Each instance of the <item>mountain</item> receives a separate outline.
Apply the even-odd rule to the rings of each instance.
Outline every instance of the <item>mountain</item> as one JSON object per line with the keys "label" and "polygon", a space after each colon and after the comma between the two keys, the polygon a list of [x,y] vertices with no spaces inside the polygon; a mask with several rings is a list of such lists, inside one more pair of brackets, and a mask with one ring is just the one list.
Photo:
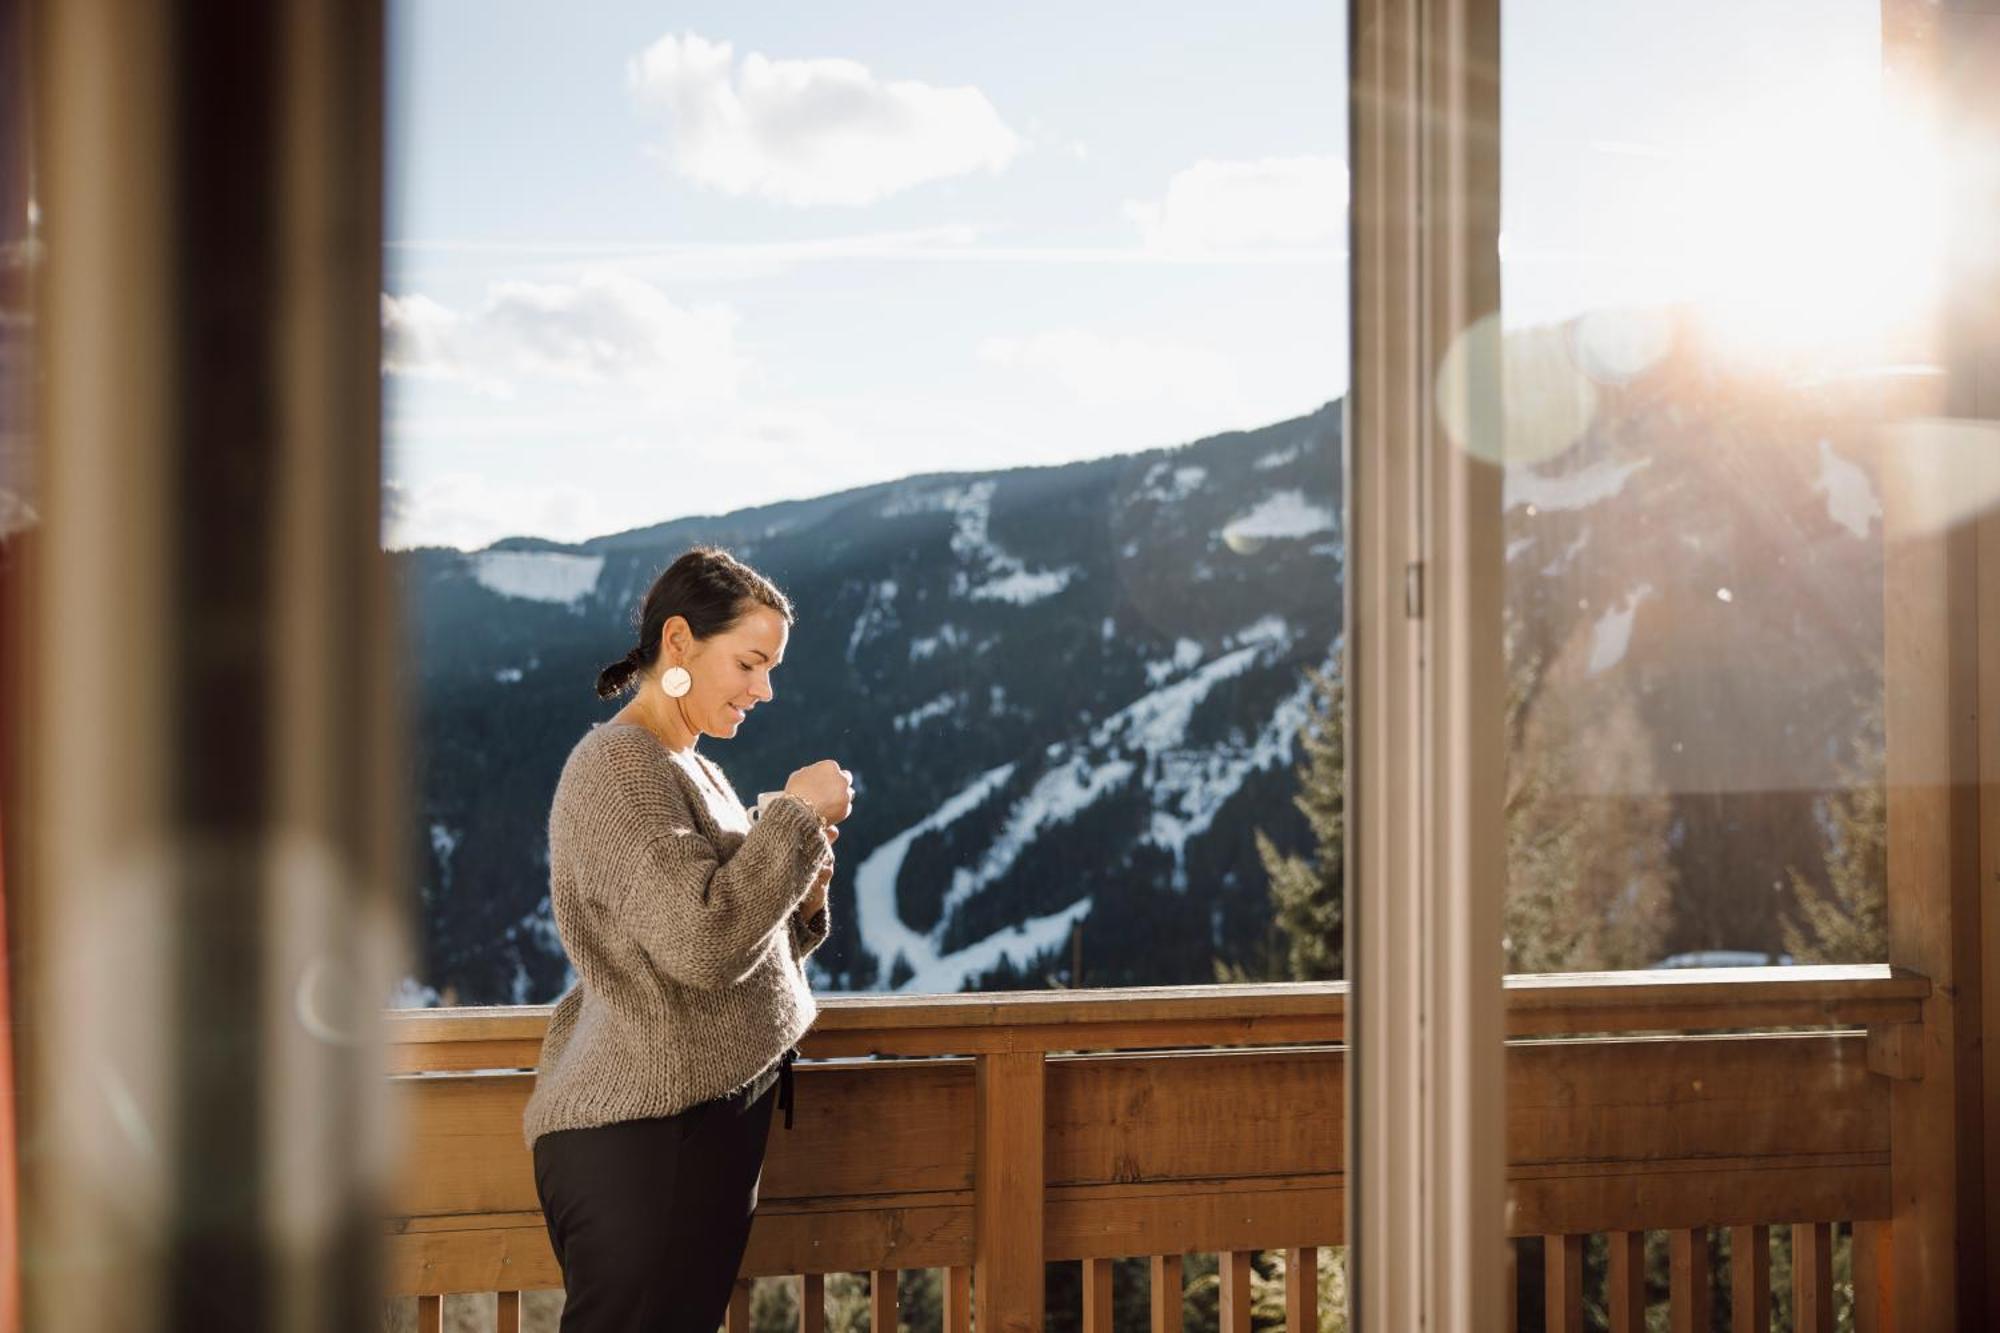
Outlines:
{"label": "mountain", "polygon": [[[824,756],[851,768],[863,797],[840,842],[831,939],[814,961],[816,985],[836,989],[1188,983],[1212,979],[1216,960],[1257,965],[1272,918],[1255,830],[1290,852],[1312,846],[1293,797],[1310,668],[1334,663],[1342,637],[1341,410],[1332,404],[1305,418],[1146,453],[1045,468],[929,475],[570,544],[513,540],[476,553],[424,549],[398,555],[416,671],[423,960],[405,1002],[546,1002],[568,981],[547,905],[546,809],[565,754],[585,728],[615,710],[591,694],[596,671],[631,645],[633,611],[653,576],[690,543],[720,543],[777,580],[800,613],[772,703],[728,746],[703,743],[747,797]],[[1882,512],[1873,441],[1880,410],[1869,384],[1742,367],[1683,330],[1641,368],[1585,377],[1576,324],[1508,335],[1510,419],[1504,524],[1509,693],[1509,896],[1510,958],[1533,968],[1638,967],[1693,950],[1781,951],[1798,884],[1824,885],[1842,791],[1881,779]]]}
{"label": "mountain", "polygon": [[1254,951],[1269,929],[1266,883],[1251,832],[1261,826],[1284,848],[1309,846],[1304,820],[1292,806],[1294,737],[1307,712],[1306,669],[1333,660],[1341,622],[1340,411],[1332,405],[1300,420],[1146,453],[1047,468],[928,475],[714,517],[689,518],[574,545],[514,539],[476,553],[423,549],[397,554],[415,675],[423,966],[403,998],[477,1003],[549,1001],[568,980],[547,904],[546,810],[563,761],[578,735],[616,709],[591,693],[596,670],[631,646],[633,612],[655,574],[691,543],[719,543],[778,582],[799,612],[774,698],[733,743],[703,742],[746,798],[823,756],[853,770],[861,797],[840,841],[831,938],[814,960],[817,983],[835,989],[1040,984],[1039,959],[1068,978],[1074,942],[1089,985],[1212,980],[1214,959]]}

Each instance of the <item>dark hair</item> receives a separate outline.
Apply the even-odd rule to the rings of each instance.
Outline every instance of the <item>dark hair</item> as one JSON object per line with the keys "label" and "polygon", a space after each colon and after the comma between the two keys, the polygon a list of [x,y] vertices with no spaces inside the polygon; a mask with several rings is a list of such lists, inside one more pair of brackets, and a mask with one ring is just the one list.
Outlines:
{"label": "dark hair", "polygon": [[685,552],[654,580],[635,616],[639,641],[624,657],[604,667],[597,678],[596,693],[600,698],[609,699],[632,687],[637,676],[650,669],[659,656],[662,631],[666,621],[677,614],[685,618],[696,640],[705,640],[730,630],[757,604],[777,611],[789,626],[795,619],[791,601],[768,579],[717,546],[697,546]]}

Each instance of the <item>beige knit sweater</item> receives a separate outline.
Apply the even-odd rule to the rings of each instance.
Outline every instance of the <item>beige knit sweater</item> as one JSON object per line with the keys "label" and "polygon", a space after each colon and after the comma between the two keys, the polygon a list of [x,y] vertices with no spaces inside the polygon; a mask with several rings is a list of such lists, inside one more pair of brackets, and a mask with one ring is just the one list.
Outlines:
{"label": "beige knit sweater", "polygon": [[573,747],[558,784],[549,819],[551,895],[555,923],[578,980],[556,1007],[542,1047],[535,1086],[523,1117],[527,1144],[549,1131],[669,1115],[741,1087],[773,1063],[804,1033],[817,1012],[801,961],[827,937],[824,911],[806,923],[796,910],[832,852],[816,810],[796,795],[773,800],[755,823],[719,769],[698,755],[671,753],[641,726],[599,724]]}

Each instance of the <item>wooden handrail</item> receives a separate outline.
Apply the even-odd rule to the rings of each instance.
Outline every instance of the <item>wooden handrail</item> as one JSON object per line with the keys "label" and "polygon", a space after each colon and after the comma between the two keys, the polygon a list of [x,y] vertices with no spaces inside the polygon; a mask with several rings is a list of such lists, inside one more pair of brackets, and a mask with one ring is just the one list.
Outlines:
{"label": "wooden handrail", "polygon": [[[800,1047],[809,1059],[878,1054],[901,1056],[1337,1044],[1345,1040],[1347,985],[1336,982],[960,994],[947,996],[835,995],[821,998],[819,1018]],[[1921,975],[1883,965],[1844,965],[1513,976],[1505,980],[1509,1037],[1661,1031],[1689,1032],[1804,1027],[1877,1028],[1918,1021],[1931,984]],[[534,1067],[549,1015],[549,1005],[389,1011],[387,1021],[388,1071],[399,1074]]]}

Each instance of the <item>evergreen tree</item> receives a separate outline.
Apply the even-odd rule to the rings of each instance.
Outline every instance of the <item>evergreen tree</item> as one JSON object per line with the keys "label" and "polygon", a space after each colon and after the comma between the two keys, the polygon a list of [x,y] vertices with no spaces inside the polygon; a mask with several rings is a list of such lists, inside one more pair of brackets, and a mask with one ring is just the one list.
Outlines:
{"label": "evergreen tree", "polygon": [[1306,819],[1315,844],[1311,856],[1282,853],[1262,828],[1255,831],[1256,848],[1269,878],[1277,945],[1263,969],[1270,978],[1298,980],[1340,979],[1344,974],[1344,898],[1345,806],[1344,684],[1334,671],[1312,668],[1307,674],[1314,688],[1314,704],[1300,735],[1306,761],[1296,770],[1301,788],[1292,801]]}
{"label": "evergreen tree", "polygon": [[1886,774],[1881,701],[1874,697],[1863,713],[1845,788],[1824,800],[1830,828],[1824,864],[1825,884],[1794,869],[1789,872],[1796,899],[1796,916],[1784,924],[1785,947],[1799,963],[1877,963],[1887,959],[1886,892],[1887,873]]}
{"label": "evergreen tree", "polygon": [[1666,933],[1674,875],[1669,853],[1671,808],[1652,765],[1652,740],[1629,683],[1616,673],[1593,674],[1588,668],[1589,625],[1581,626],[1559,653],[1532,643],[1518,618],[1510,616],[1505,633],[1509,684],[1504,722],[1507,771],[1505,798],[1506,876],[1503,924],[1507,971],[1521,973],[1642,968],[1658,960]]}

